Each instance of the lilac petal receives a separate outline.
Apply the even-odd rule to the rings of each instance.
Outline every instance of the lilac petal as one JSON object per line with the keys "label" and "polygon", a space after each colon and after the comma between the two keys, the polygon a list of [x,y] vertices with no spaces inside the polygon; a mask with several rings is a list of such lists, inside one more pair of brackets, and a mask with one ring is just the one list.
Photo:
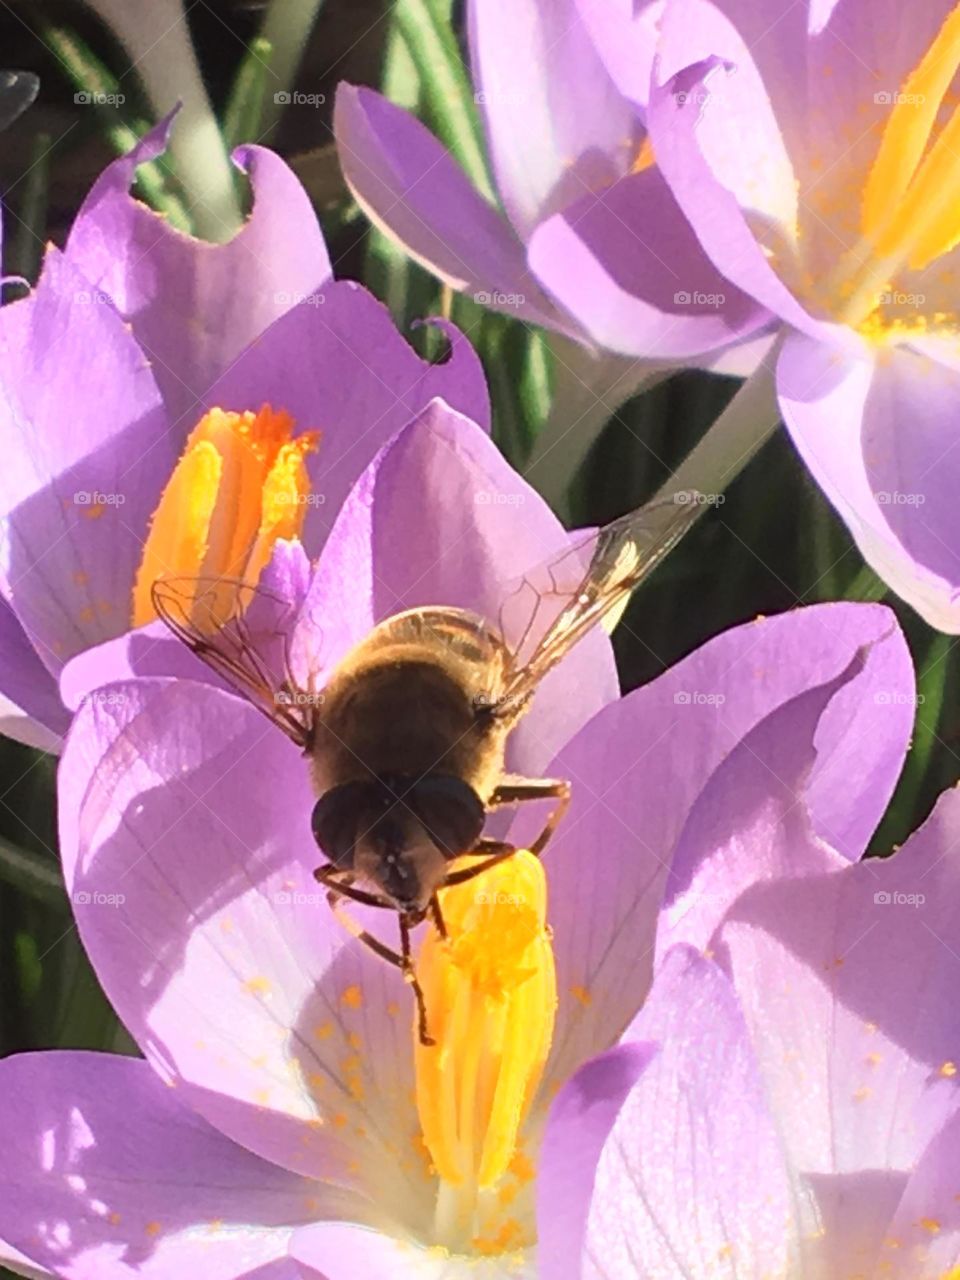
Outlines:
{"label": "lilac petal", "polygon": [[8,597],[44,663],[54,674],[71,655],[124,629],[135,574],[142,552],[141,538],[176,454],[168,436],[155,381],[132,335],[109,303],[98,303],[87,281],[52,249],[33,297],[3,309],[0,331],[0,425],[10,446],[0,473],[0,519],[3,525],[3,567]]}
{"label": "lilac petal", "polygon": [[425,1247],[406,1238],[382,1234],[367,1228],[332,1222],[299,1229],[293,1238],[290,1251],[306,1280],[536,1280],[537,1273],[533,1261],[524,1259],[519,1251],[496,1257],[459,1256],[437,1247]]}
{"label": "lilac petal", "polygon": [[[960,370],[904,348],[892,349],[879,361],[844,359],[828,348],[796,334],[786,342],[778,367],[778,393],[784,420],[804,461],[850,530],[865,558],[885,581],[933,626],[952,633],[960,631],[960,527],[954,498],[960,478],[960,454],[952,427],[954,406],[960,403]],[[910,422],[910,448],[903,447],[903,422]]]}
{"label": "lilac petal", "polygon": [[937,1280],[960,1263],[960,1216],[956,1190],[960,1174],[960,1116],[955,1114],[932,1140],[906,1184],[900,1203],[886,1231],[879,1250],[881,1262],[877,1272],[896,1280]]}
{"label": "lilac petal", "polygon": [[703,252],[660,173],[656,168],[623,178],[604,191],[582,197],[539,226],[533,234],[529,246],[530,263],[544,287],[576,318],[599,347],[647,359],[684,358],[725,346],[764,323],[767,314],[720,275]]}
{"label": "lilac petal", "polygon": [[488,144],[502,202],[519,236],[526,241],[538,223],[583,195],[606,186],[630,170],[642,140],[634,106],[622,96],[610,78],[577,11],[575,0],[555,0],[547,5],[535,0],[469,0],[468,15],[472,73],[485,120]]}
{"label": "lilac petal", "polygon": [[[65,665],[60,681],[60,694],[64,705],[74,712],[86,699],[102,700],[104,685],[143,676],[173,676],[210,684],[228,691],[236,690],[186,647],[162,622],[156,621],[82,652]],[[304,602],[310,579],[310,564],[299,541],[278,541],[271,559],[261,574],[258,590],[243,617],[244,633],[260,658],[277,678],[277,688],[286,674],[283,664],[287,637]]]}
{"label": "lilac petal", "polygon": [[818,759],[815,743],[822,719],[833,698],[856,676],[863,660],[855,656],[848,670],[832,681],[784,703],[756,726],[715,770],[694,805],[674,849],[657,936],[657,952],[660,957],[681,941],[704,950],[729,906],[752,883],[778,877],[823,872],[847,865],[841,855],[813,835],[803,791]]}
{"label": "lilac petal", "polygon": [[[294,641],[294,662],[305,666],[304,652],[313,653],[321,629],[323,666],[337,660],[380,620],[411,607],[438,605],[471,610],[498,624],[505,596],[524,566],[535,567],[568,551],[568,536],[539,495],[507,464],[486,433],[439,401],[432,404],[384,448],[358,482],[339,515],[322,556],[304,612],[305,624]],[[602,706],[618,696],[610,642],[600,631],[581,642],[561,668],[547,677],[531,711],[513,737],[510,767],[535,772],[544,768],[561,745]]]}
{"label": "lilac petal", "polygon": [[790,324],[815,334],[831,334],[836,328],[811,318],[776,272],[759,240],[781,249],[780,258],[791,259],[796,217],[796,191],[790,156],[751,52],[715,7],[704,0],[676,0],[665,10],[660,61],[651,92],[648,123],[658,165],[707,255],[732,283]]}
{"label": "lilac petal", "polygon": [[29,1280],[54,1280],[53,1273],[38,1267],[26,1256],[0,1239],[0,1265],[5,1267],[16,1275],[25,1277]]}
{"label": "lilac petal", "polygon": [[420,121],[373,91],[343,83],[338,88],[334,123],[341,166],[352,192],[373,224],[397,240],[415,260],[453,287],[489,305],[536,324],[572,332],[529,273],[522,245],[508,223],[474,188],[458,165]]}
{"label": "lilac petal", "polygon": [[571,1260],[582,1257],[598,1163],[618,1115],[629,1094],[657,1054],[657,1046],[628,1041],[608,1051],[582,1066],[560,1093],[552,1108],[538,1161],[538,1258],[543,1279],[570,1275]]}
{"label": "lilac petal", "polygon": [[270,1165],[230,1142],[185,1108],[142,1061],[103,1054],[50,1052],[14,1056],[0,1064],[5,1155],[0,1183],[0,1232],[33,1260],[68,1280],[117,1280],[138,1276],[170,1280],[201,1273],[210,1280],[295,1280],[297,1270],[285,1259],[295,1226],[315,1220],[343,1200],[323,1186]]}
{"label": "lilac petal", "polygon": [[384,444],[437,396],[485,428],[489,422],[489,399],[481,363],[466,338],[452,326],[443,326],[452,346],[446,360],[435,365],[423,360],[397,331],[387,309],[359,285],[347,282],[327,285],[315,304],[304,303],[282,316],[206,394],[204,406],[241,410],[259,407],[265,401],[292,414],[301,430],[320,429],[320,449],[308,459],[313,494],[302,539],[311,557],[316,556],[351,486]]}
{"label": "lilac petal", "polygon": [[[647,686],[604,708],[551,763],[550,774],[572,781],[572,807],[544,853],[550,881],[549,919],[554,931],[560,1001],[552,1054],[544,1077],[544,1096],[600,1048],[615,1041],[643,1002],[650,978],[658,917],[669,870],[691,810],[715,771],[761,721],[799,695],[846,675],[846,681],[821,716],[816,731],[817,760],[803,789],[814,833],[849,858],[859,856],[885,808],[901,766],[911,731],[913,687],[909,653],[889,611],[879,606],[827,605],[802,609],[730,630],[719,636]],[[860,650],[865,650],[863,671],[847,672]]]}
{"label": "lilac petal", "polygon": [[[630,1035],[660,1044],[659,1053],[640,1075],[617,1115],[597,1162],[586,1205],[562,1204],[559,1209],[585,1221],[579,1251],[544,1255],[543,1280],[596,1280],[615,1275],[618,1280],[644,1280],[653,1276],[729,1277],[791,1274],[797,1251],[791,1184],[744,1022],[731,986],[719,969],[684,947],[669,956]],[[582,1126],[566,1092],[560,1096],[548,1128],[544,1154],[560,1161],[558,1171],[544,1158],[540,1190],[541,1222],[549,1240],[551,1187],[570,1162]],[[607,1082],[597,1063],[590,1063],[566,1090],[589,1091],[592,1078]]]}
{"label": "lilac petal", "polygon": [[[234,1140],[286,1168],[364,1188],[385,1212],[427,1179],[412,1146],[418,1123],[410,1099],[412,1087],[412,999],[400,977],[337,923],[311,873],[321,860],[309,829],[313,799],[302,754],[249,706],[204,684],[146,678],[102,690],[103,697],[85,703],[74,720],[60,771],[61,844],[66,877],[81,936],[106,993],[158,1073],[178,1084],[185,1102]],[[394,945],[392,919],[378,919],[375,927]]]}
{"label": "lilac petal", "polygon": [[[792,81],[806,62],[807,102],[785,99],[782,117],[805,131],[804,146],[794,152],[808,161],[799,174],[812,209],[805,223],[814,278],[821,278],[817,268],[835,267],[839,251],[858,242],[861,232],[862,192],[877,155],[880,138],[896,97],[934,39],[953,5],[947,0],[919,6],[907,24],[897,0],[844,0],[825,15],[817,38],[795,43],[791,56],[795,70]],[[756,29],[771,23],[769,8],[760,0],[737,0],[733,8],[756,10]],[[776,75],[784,70],[784,62],[764,76],[773,93],[777,93]],[[784,25],[795,27],[804,6],[796,6]],[[919,291],[930,293],[925,287],[934,273],[927,273]],[[885,37],[892,28],[898,32],[894,40]],[[928,311],[939,310],[928,298]],[[796,54],[805,45],[805,58]],[[749,44],[751,34],[742,31]]]}
{"label": "lilac petal", "polygon": [[931,817],[894,858],[864,861],[827,875],[772,882],[749,890],[732,908],[714,944],[725,955],[749,1025],[768,1090],[793,1165],[810,1180],[819,1197],[840,1179],[877,1170],[899,1175],[911,1171],[932,1137],[960,1107],[955,1061],[960,1021],[955,995],[960,967],[953,945],[960,906],[960,883],[953,849],[960,834],[960,796],[951,791],[941,798]]}
{"label": "lilac petal", "polygon": [[51,751],[57,751],[69,723],[69,717],[58,695],[56,682],[38,656],[11,607],[0,596],[0,732],[32,746]]}
{"label": "lilac petal", "polygon": [[180,233],[129,193],[137,165],[164,152],[171,123],[167,120],[154,128],[129,154],[111,163],[96,182],[76,217],[64,252],[69,262],[86,277],[92,290],[105,292],[132,326],[135,337],[149,356],[172,421],[191,416],[210,385],[260,333],[302,297],[316,294],[332,275],[324,239],[307,194],[289,167],[275,154],[261,147],[242,147],[234,156],[240,169],[249,175],[253,209],[243,228],[226,244],[214,245]]}
{"label": "lilac petal", "polygon": [[578,15],[590,36],[608,72],[624,96],[642,108],[648,102],[653,65],[658,39],[658,27],[664,8],[663,0],[637,4],[635,0],[577,0]]}

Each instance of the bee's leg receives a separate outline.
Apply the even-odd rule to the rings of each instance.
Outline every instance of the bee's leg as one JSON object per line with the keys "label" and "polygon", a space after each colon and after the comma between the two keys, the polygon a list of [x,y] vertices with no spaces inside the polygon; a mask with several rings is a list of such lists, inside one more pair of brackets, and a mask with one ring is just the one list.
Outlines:
{"label": "bee's leg", "polygon": [[387,946],[357,923],[343,908],[341,887],[328,888],[327,900],[332,912],[340,925],[346,929],[350,934],[380,957],[396,967],[404,969],[404,961],[401,955]]}
{"label": "bee's leg", "polygon": [[482,836],[473,849],[463,856],[483,856],[483,860],[475,865],[455,872],[448,873],[441,886],[445,888],[466,882],[515,854],[517,846]]}
{"label": "bee's leg", "polygon": [[488,804],[491,808],[512,803],[553,798],[558,802],[548,818],[541,833],[527,848],[536,856],[540,856],[566,812],[571,798],[571,784],[566,780],[544,779],[530,779],[512,776],[502,780],[495,789]]}
{"label": "bee's leg", "polygon": [[445,940],[448,936],[438,897],[435,893],[428,904],[428,912],[440,937]]}
{"label": "bee's leg", "polygon": [[[426,1009],[422,989],[416,976],[411,954],[409,921],[401,913],[400,918],[401,952],[397,952],[388,947],[373,935],[364,929],[343,910],[341,899],[345,896],[351,896],[349,892],[351,886],[334,883],[328,888],[327,900],[336,919],[350,934],[374,952],[377,956],[400,969],[406,982],[411,986],[418,1009],[418,1027],[420,1043],[431,1047],[435,1042],[427,1032]],[[337,868],[328,868],[334,872],[345,874]]]}
{"label": "bee's leg", "polygon": [[401,952],[400,961],[405,981],[410,985],[417,1005],[418,1017],[418,1034],[421,1045],[428,1047],[435,1045],[435,1040],[429,1035],[425,1002],[422,989],[416,975],[411,954],[409,921],[402,913],[399,918],[401,941]]}
{"label": "bee's leg", "polygon": [[320,883],[335,890],[339,896],[346,897],[360,904],[385,909],[396,910],[395,905],[386,898],[354,887],[349,879],[341,879],[341,877],[352,877],[352,873],[329,864],[314,871],[314,878]]}

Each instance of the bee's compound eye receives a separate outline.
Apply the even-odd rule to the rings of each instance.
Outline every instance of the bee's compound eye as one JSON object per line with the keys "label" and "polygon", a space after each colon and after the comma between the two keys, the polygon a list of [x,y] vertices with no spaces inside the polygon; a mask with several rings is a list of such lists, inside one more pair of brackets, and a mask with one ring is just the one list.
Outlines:
{"label": "bee's compound eye", "polygon": [[365,783],[348,783],[328,791],[315,803],[311,820],[312,831],[316,842],[332,863],[340,869],[351,869],[353,865],[354,851],[358,828],[358,813],[362,799],[368,789]]}
{"label": "bee's compound eye", "polygon": [[464,780],[452,775],[435,774],[425,776],[414,784],[407,798],[410,806],[436,846],[447,856],[454,857],[470,851],[476,846],[485,822],[485,809],[477,793]]}

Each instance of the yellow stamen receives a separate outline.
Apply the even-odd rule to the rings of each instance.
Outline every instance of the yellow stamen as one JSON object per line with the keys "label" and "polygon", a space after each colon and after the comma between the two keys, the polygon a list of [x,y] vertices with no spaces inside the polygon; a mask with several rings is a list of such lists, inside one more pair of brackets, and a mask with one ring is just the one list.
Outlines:
{"label": "yellow stamen", "polygon": [[[445,942],[434,929],[426,936],[417,965],[434,1046],[422,1046],[415,1034],[417,1104],[424,1138],[441,1181],[467,1191],[490,1188],[506,1173],[515,1155],[519,1133],[542,1072],[552,1040],[557,1000],[553,951],[546,919],[546,879],[539,859],[522,850],[472,879],[440,892],[441,908],[449,936]],[[468,868],[475,860],[465,859],[459,865]]]}
{"label": "yellow stamen", "polygon": [[195,597],[186,602],[192,621],[206,630],[235,613],[238,602],[237,579],[255,584],[278,539],[299,537],[309,498],[309,479],[303,458],[317,447],[319,433],[310,431],[293,438],[294,419],[265,405],[257,412],[231,413],[215,407],[194,428],[153,515],[133,593],[132,622],[136,628],[156,618],[151,595],[153,584],[164,577],[225,580],[215,592],[204,586],[202,610]]}
{"label": "yellow stamen", "polygon": [[639,173],[654,166],[656,162],[656,158],[653,145],[650,136],[646,135],[638,150],[631,166],[630,173]]}
{"label": "yellow stamen", "polygon": [[862,211],[862,230],[878,259],[919,270],[960,243],[960,110],[955,110],[934,142],[932,138],[940,108],[960,64],[960,3],[945,20],[930,47],[905,82],[888,119],[874,165],[865,184]]}

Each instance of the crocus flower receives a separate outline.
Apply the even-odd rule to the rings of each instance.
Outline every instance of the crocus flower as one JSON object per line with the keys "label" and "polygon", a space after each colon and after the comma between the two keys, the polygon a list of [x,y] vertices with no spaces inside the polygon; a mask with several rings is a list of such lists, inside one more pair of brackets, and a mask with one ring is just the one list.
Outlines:
{"label": "crocus flower", "polygon": [[[338,91],[335,126],[342,169],[353,192],[372,220],[451,286],[485,304],[598,349],[667,364],[698,360],[732,344],[764,323],[767,315],[717,273],[690,231],[653,160],[646,134],[643,105],[632,102],[607,72],[573,0],[480,0],[467,6],[472,72],[502,213],[487,193],[476,190],[454,160],[419,121],[371,90],[343,84]],[[657,33],[650,21],[639,57],[649,73]]]}
{"label": "crocus flower", "polygon": [[3,731],[54,750],[69,720],[56,681],[70,658],[149,621],[151,576],[207,574],[255,578],[277,540],[300,536],[315,555],[349,486],[386,439],[438,394],[484,422],[488,405],[481,369],[470,347],[451,330],[452,353],[444,364],[428,365],[396,332],[385,309],[356,284],[332,282],[326,248],[307,195],[279,157],[259,147],[242,148],[235,159],[251,180],[254,209],[242,230],[228,244],[213,246],[179,234],[128,193],[135,166],[163,149],[163,125],[131,155],[108,166],[79,212],[63,253],[51,248],[35,292],[0,311],[0,426],[8,455],[0,472],[0,688]]}
{"label": "crocus flower", "polygon": [[[902,11],[872,0],[842,0],[820,5],[756,0],[668,0],[661,22],[661,39],[647,117],[659,168],[710,258],[727,278],[781,318],[787,336],[778,361],[779,406],[801,456],[876,571],[935,627],[960,632],[960,536],[954,499],[960,477],[955,421],[960,403],[957,357],[957,116],[951,87],[960,59],[960,11],[948,0],[931,0]],[[645,48],[645,35],[619,0],[584,0],[618,30],[621,59],[633,32],[634,51]]]}
{"label": "crocus flower", "polygon": [[[960,1014],[955,996],[960,969],[955,943],[960,907],[956,846],[960,831],[960,795],[945,793],[927,822],[892,858],[849,865],[815,835],[783,787],[763,807],[788,874],[748,889],[731,904],[720,923],[699,919],[667,953],[644,1009],[618,1047],[585,1066],[562,1092],[552,1114],[542,1153],[541,1212],[562,1195],[568,1208],[563,1230],[540,1249],[542,1280],[718,1278],[774,1276],[789,1280],[955,1280],[960,1273],[960,1218],[957,1207],[960,1119]],[[710,803],[705,790],[686,832],[712,851],[677,896],[690,904],[736,874],[745,850],[736,844],[731,803],[718,790]],[[727,788],[759,770],[740,748],[726,761]]]}
{"label": "crocus flower", "polygon": [[[0,1166],[0,1238],[58,1276],[117,1276],[308,1277],[341,1280],[534,1277],[544,1242],[565,1229],[569,1197],[559,1196],[535,1223],[539,1139],[554,1092],[596,1053],[615,1044],[640,1009],[651,978],[657,929],[681,928],[670,913],[700,862],[685,827],[718,788],[741,818],[739,873],[695,916],[702,931],[747,884],[782,876],[788,864],[763,808],[716,783],[730,757],[750,755],[766,779],[781,773],[799,814],[801,798],[817,838],[855,859],[882,813],[902,761],[912,718],[912,678],[907,651],[891,614],[880,606],[825,605],[750,624],[720,636],[642,690],[618,699],[609,639],[595,632],[546,679],[514,740],[510,767],[572,779],[573,805],[543,857],[506,859],[493,882],[460,885],[444,903],[451,945],[427,938],[417,956],[435,1047],[418,1045],[410,988],[333,918],[311,874],[320,859],[308,826],[314,799],[301,753],[249,704],[210,684],[147,677],[106,686],[77,713],[59,772],[64,867],[83,939],[105,988],[148,1061],[66,1053],[13,1058],[0,1066],[5,1159]],[[516,573],[569,549],[563,528],[475,425],[437,403],[397,434],[356,483],[320,555],[288,647],[292,664],[307,649],[326,670],[380,619],[404,608],[441,603],[479,610],[494,623]],[[357,908],[356,919],[384,935],[383,913]],[[517,816],[509,838],[529,841],[531,815]]]}

